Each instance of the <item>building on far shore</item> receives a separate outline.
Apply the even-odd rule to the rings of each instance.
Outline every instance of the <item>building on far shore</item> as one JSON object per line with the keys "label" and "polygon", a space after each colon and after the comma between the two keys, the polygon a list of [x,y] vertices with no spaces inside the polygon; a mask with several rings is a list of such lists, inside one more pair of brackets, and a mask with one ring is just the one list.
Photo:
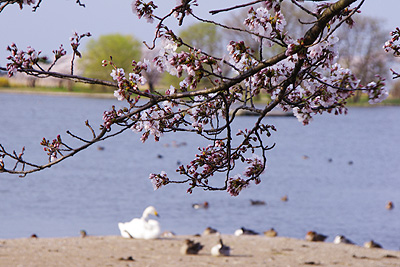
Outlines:
{"label": "building on far shore", "polygon": [[[10,85],[15,86],[40,87],[63,87],[72,90],[74,83],[73,81],[69,80],[51,77],[45,78],[40,78],[33,76],[27,75],[23,73],[17,72],[13,77],[9,78]],[[50,72],[56,72],[66,74],[71,74],[71,63],[72,55],[66,55],[58,60],[56,64],[51,68]],[[74,75],[82,75],[83,71],[79,64],[78,60],[74,60]],[[46,70],[50,67],[50,64],[40,64],[41,67]]]}

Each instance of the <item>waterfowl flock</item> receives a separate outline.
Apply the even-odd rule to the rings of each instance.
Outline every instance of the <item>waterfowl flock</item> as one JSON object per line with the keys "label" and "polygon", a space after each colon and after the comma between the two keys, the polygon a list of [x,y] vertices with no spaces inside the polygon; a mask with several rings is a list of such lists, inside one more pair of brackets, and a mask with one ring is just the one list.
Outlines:
{"label": "waterfowl flock", "polygon": [[[161,228],[159,222],[148,217],[152,215],[158,217],[160,216],[153,206],[148,206],[143,212],[142,216],[139,218],[135,218],[128,222],[122,223],[117,223],[122,237],[127,238],[143,239],[170,238],[175,236],[174,232],[168,231],[160,234]],[[231,251],[230,247],[224,244],[219,231],[209,226],[203,231],[202,235],[214,235],[218,237],[218,243],[212,247],[210,252],[212,256],[229,256]],[[200,242],[196,242],[186,238],[180,250],[181,254],[188,255],[193,255],[198,254],[200,250],[204,247]],[[324,242],[329,236],[313,231],[308,231],[305,236],[305,240],[311,242]],[[233,235],[237,237],[247,235],[260,235],[257,231],[242,227],[241,227],[234,231]],[[348,244],[355,245],[354,242],[342,235],[337,235],[332,242],[335,244]],[[370,248],[382,248],[382,246],[371,239],[370,241],[364,243],[363,247]],[[269,237],[275,237],[279,235],[274,228],[271,228],[263,232],[264,236]],[[207,209],[209,205],[207,201],[200,204],[194,204],[191,206],[195,209]],[[386,209],[393,209],[394,205],[391,201],[386,204]],[[86,230],[80,230],[81,237],[86,237],[87,235]],[[285,195],[282,201],[287,201],[287,195]],[[251,205],[253,205],[254,200],[251,200]],[[36,238],[35,233],[32,237]],[[194,236],[200,236],[199,234]]]}

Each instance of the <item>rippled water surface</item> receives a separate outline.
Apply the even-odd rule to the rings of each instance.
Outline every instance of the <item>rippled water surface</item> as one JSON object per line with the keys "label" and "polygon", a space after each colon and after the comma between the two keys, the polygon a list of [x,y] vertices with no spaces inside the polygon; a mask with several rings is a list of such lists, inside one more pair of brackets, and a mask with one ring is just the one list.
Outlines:
{"label": "rippled water surface", "polygon": [[[161,216],[159,220],[164,230],[170,230],[178,234],[191,234],[200,233],[209,225],[223,233],[230,234],[242,226],[261,232],[274,227],[281,236],[303,238],[308,230],[313,230],[329,235],[327,241],[331,242],[335,235],[342,234],[359,244],[373,239],[389,249],[400,250],[400,107],[373,107],[367,108],[350,108],[347,116],[320,115],[308,126],[303,126],[293,117],[270,117],[265,123],[274,124],[279,130],[267,141],[277,146],[268,153],[268,169],[263,175],[261,184],[247,189],[238,197],[232,197],[225,192],[205,192],[197,189],[190,195],[186,193],[187,185],[173,185],[154,191],[148,179],[149,173],[164,170],[172,176],[179,160],[184,164],[189,162],[199,146],[207,145],[192,135],[179,134],[165,135],[158,144],[150,140],[142,145],[138,135],[130,131],[101,143],[105,150],[99,150],[95,146],[47,170],[21,178],[0,173],[0,238],[28,237],[34,232],[40,237],[78,236],[79,230],[84,229],[91,235],[119,235],[117,223],[139,217],[146,206],[154,204]],[[64,138],[66,129],[90,139],[91,132],[83,125],[86,118],[96,128],[100,123],[103,111],[119,103],[114,100],[106,99],[7,94],[0,95],[0,143],[10,150],[26,147],[25,160],[46,162],[46,156],[39,143],[43,137],[50,139],[61,133]],[[253,117],[239,117],[236,127],[242,128],[253,123]],[[206,210],[194,210],[191,204],[208,200],[210,207]],[[265,206],[250,206],[250,199],[266,201]],[[384,209],[387,201],[393,201],[396,207],[391,211]],[[174,147],[173,142],[187,142],[186,146]],[[279,198],[288,195],[289,201],[283,203]]]}

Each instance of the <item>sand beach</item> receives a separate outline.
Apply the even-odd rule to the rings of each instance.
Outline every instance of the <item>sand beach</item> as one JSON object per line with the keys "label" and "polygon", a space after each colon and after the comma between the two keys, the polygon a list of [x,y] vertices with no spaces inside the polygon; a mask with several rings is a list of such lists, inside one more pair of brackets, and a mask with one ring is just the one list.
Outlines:
{"label": "sand beach", "polygon": [[[58,238],[36,238],[4,239],[0,240],[0,266],[150,266],[270,266],[390,266],[400,266],[400,251],[364,248],[356,245],[338,244],[323,242],[314,242],[282,237],[250,236],[221,235],[225,244],[231,247],[231,256],[217,257],[211,256],[210,250],[213,245],[217,244],[219,237],[215,235],[202,236],[176,236],[151,240],[126,239],[119,236],[94,236]],[[188,238],[205,245],[198,255],[181,255],[180,249],[184,242]]]}

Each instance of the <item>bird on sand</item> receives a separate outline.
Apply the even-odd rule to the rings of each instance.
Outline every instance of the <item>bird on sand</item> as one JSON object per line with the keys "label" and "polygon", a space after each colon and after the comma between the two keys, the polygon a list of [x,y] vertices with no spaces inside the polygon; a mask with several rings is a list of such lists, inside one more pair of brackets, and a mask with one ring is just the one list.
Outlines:
{"label": "bird on sand", "polygon": [[211,227],[207,227],[203,232],[203,235],[218,234],[219,232],[215,229]]}
{"label": "bird on sand", "polygon": [[159,217],[159,216],[156,210],[153,206],[148,206],[144,211],[141,218],[133,218],[130,222],[122,223],[118,223],[118,226],[121,233],[122,237],[126,238],[147,239],[154,239],[159,237],[161,229],[160,230],[160,225],[158,221],[152,219],[148,219],[148,215],[153,215]]}
{"label": "bird on sand", "polygon": [[364,247],[369,248],[382,248],[382,246],[374,241],[372,240],[369,241],[364,243]]}
{"label": "bird on sand", "polygon": [[314,231],[309,231],[306,235],[305,239],[308,241],[319,242],[323,242],[328,237],[322,234],[319,234]]}
{"label": "bird on sand", "polygon": [[80,230],[80,234],[82,238],[85,238],[87,236],[87,232],[84,230]]}
{"label": "bird on sand", "polygon": [[196,242],[192,240],[188,239],[186,239],[183,246],[182,246],[180,250],[181,254],[186,255],[193,255],[198,254],[199,251],[204,247],[200,242]]}
{"label": "bird on sand", "polygon": [[211,248],[211,255],[214,256],[229,256],[230,254],[230,247],[223,244],[223,242],[221,238],[219,239],[219,243]]}
{"label": "bird on sand", "polygon": [[241,229],[237,229],[234,233],[235,236],[248,235],[257,235],[260,234],[250,229],[247,229],[243,227],[239,228]]}
{"label": "bird on sand", "polygon": [[346,236],[340,235],[339,235],[335,237],[333,243],[336,244],[344,243],[345,244],[354,244],[354,242],[353,242],[345,237]]}
{"label": "bird on sand", "polygon": [[277,232],[274,228],[270,228],[270,229],[264,232],[264,235],[268,237],[275,237],[279,234]]}

